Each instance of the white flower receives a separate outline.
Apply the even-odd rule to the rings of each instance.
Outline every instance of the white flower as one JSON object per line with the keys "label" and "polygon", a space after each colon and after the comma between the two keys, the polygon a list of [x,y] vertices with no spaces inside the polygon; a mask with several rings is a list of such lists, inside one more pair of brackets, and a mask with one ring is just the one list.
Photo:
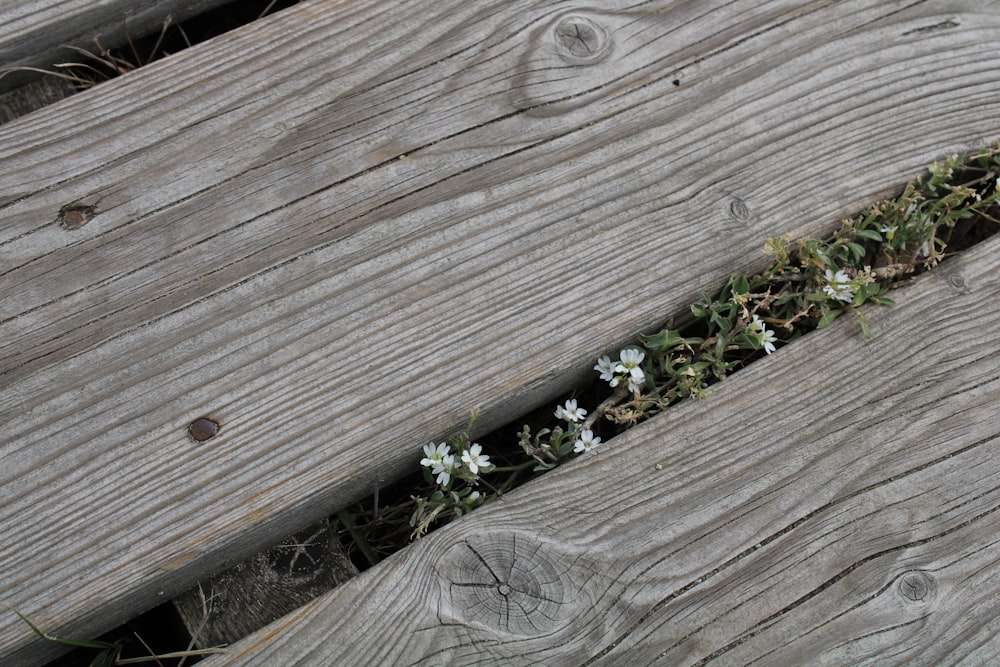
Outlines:
{"label": "white flower", "polygon": [[765,323],[760,319],[758,315],[754,314],[751,321],[747,327],[759,340],[759,344],[769,356],[775,349],[774,344],[777,340],[773,331],[767,329]]}
{"label": "white flower", "polygon": [[614,377],[615,367],[615,363],[611,361],[608,356],[602,356],[597,361],[597,365],[593,368],[601,373],[600,379],[606,381],[612,381]]}
{"label": "white flower", "polygon": [[554,414],[556,418],[564,420],[568,422],[576,422],[582,420],[588,412],[584,409],[578,408],[576,399],[571,399],[566,401],[565,406],[557,406]]}
{"label": "white flower", "polygon": [[449,454],[450,450],[449,445],[445,443],[435,444],[432,442],[427,445],[424,445],[423,449],[425,456],[419,463],[426,467],[439,467],[443,458]]}
{"label": "white flower", "polygon": [[775,351],[775,346],[774,344],[777,340],[773,331],[764,329],[760,334],[760,340],[763,348],[768,355]]}
{"label": "white flower", "polygon": [[490,467],[489,456],[481,454],[483,448],[478,444],[473,443],[468,450],[463,452],[461,458],[464,463],[471,473],[475,474],[479,473],[480,468],[485,469]]}
{"label": "white flower", "polygon": [[644,352],[631,348],[620,350],[620,361],[615,367],[616,373],[625,373],[637,367],[644,360]]}
{"label": "white flower", "polygon": [[455,466],[455,459],[453,454],[447,454],[432,470],[432,474],[437,475],[436,481],[440,486],[445,487],[449,483],[451,474],[454,470]]}
{"label": "white flower", "polygon": [[630,391],[638,393],[641,392],[644,387],[645,381],[645,375],[641,368],[631,368],[628,377],[628,387]]}
{"label": "white flower", "polygon": [[642,351],[633,348],[629,348],[620,351],[620,361],[616,363],[613,370],[616,374],[610,382],[610,386],[617,387],[623,380],[627,381],[629,390],[637,393],[642,391],[645,381],[645,375],[641,368],[638,367],[643,360],[645,355]]}
{"label": "white flower", "polygon": [[575,443],[573,451],[577,453],[587,452],[601,443],[601,438],[594,435],[591,429],[583,429],[580,433],[578,438]]}
{"label": "white flower", "polygon": [[844,302],[851,303],[854,296],[851,287],[849,278],[844,271],[839,270],[835,273],[828,268],[825,272],[825,279],[828,284],[822,289],[830,296]]}
{"label": "white flower", "polygon": [[894,225],[893,226],[881,225],[880,231],[886,236],[886,240],[892,241],[895,235],[898,230],[898,226]]}

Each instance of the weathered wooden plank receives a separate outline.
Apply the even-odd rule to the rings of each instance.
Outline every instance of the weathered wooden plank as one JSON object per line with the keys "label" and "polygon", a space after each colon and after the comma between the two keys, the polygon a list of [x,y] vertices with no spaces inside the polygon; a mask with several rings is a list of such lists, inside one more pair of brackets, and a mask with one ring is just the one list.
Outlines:
{"label": "weathered wooden plank", "polygon": [[[398,2],[306,3],[224,39],[217,39],[0,128],[0,417],[1,422],[0,585],[6,599],[52,632],[92,634],[322,515],[415,463],[419,444],[456,429],[478,405],[486,429],[574,382],[595,357],[757,261],[756,250],[769,235],[815,233],[889,191],[934,157],[1000,135],[1000,21],[993,2],[765,2],[747,10],[722,2],[603,3],[600,8],[524,0],[500,4],[454,0],[429,6]],[[40,650],[22,624],[0,616],[0,658]],[[220,434],[205,443],[192,443],[186,425],[206,413],[222,422]],[[577,26],[612,40],[592,60],[570,39]]]}
{"label": "weathered wooden plank", "polygon": [[602,445],[601,449],[436,532],[306,607],[247,638],[203,664],[544,664],[549,665],[736,664],[885,665],[994,664],[1000,654],[1000,425],[1000,338],[991,334],[1000,323],[995,303],[1000,299],[1000,237],[897,292],[898,307],[868,311],[875,339],[866,343],[850,317],[797,341],[712,389],[703,401],[686,403]]}
{"label": "weathered wooden plank", "polygon": [[[99,36],[104,47],[115,48],[126,43],[128,38],[136,38],[160,29],[169,14],[178,22],[222,4],[227,0],[145,0],[141,2],[126,0],[109,0],[101,2],[90,0],[0,0],[0,70],[11,67],[49,68],[56,62],[79,61],[79,55],[65,47],[72,46],[93,50],[93,37]],[[38,74],[14,72],[0,78],[0,93],[37,78]]]}

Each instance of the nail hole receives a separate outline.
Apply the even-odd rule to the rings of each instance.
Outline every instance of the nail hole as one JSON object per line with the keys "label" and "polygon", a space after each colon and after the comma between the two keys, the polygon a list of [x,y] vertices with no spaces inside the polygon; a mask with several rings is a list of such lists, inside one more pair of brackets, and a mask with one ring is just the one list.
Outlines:
{"label": "nail hole", "polygon": [[220,426],[215,420],[205,417],[200,417],[192,422],[189,426],[188,430],[190,435],[195,441],[202,442],[211,438],[218,433]]}

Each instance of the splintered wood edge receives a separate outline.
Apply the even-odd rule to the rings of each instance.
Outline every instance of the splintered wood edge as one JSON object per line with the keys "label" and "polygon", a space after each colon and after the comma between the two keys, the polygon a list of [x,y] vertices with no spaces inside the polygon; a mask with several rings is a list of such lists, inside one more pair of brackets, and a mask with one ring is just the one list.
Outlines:
{"label": "splintered wood edge", "polygon": [[601,445],[599,449],[432,534],[311,604],[205,661],[206,667],[275,661],[358,664],[508,664],[528,659],[549,664],[631,664],[704,662],[798,664],[883,664],[880,659],[934,665],[966,659],[985,664],[1000,653],[1000,607],[995,594],[1000,572],[1000,490],[991,461],[1000,460],[1000,426],[994,415],[1000,396],[1000,342],[996,309],[982,306],[1000,299],[1000,237],[994,237],[894,293],[895,308],[865,307],[875,337],[866,343],[852,317],[800,339],[710,389],[705,400],[687,402]]}

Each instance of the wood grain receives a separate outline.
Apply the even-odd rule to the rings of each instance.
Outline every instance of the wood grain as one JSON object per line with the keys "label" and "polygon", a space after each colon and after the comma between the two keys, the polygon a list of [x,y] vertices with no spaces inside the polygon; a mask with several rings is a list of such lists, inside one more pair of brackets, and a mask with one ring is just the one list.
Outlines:
{"label": "wood grain", "polygon": [[[361,496],[417,464],[420,445],[464,426],[470,408],[481,408],[480,429],[495,427],[588,375],[594,358],[652,327],[737,271],[759,266],[766,237],[823,232],[945,154],[1000,139],[1000,13],[995,2],[762,2],[749,9],[729,2],[572,3],[445,1],[433,3],[310,1],[0,127],[0,513],[0,589],[6,599],[52,633],[93,635]],[[44,651],[11,615],[0,616],[0,660]],[[186,435],[189,422],[204,415],[220,421],[219,435],[197,444]],[[564,38],[582,18],[595,27],[593,49]]]}
{"label": "wood grain", "polygon": [[[127,43],[128,38],[135,39],[159,30],[169,14],[173,21],[182,21],[221,4],[226,0],[144,0],[140,2],[125,0],[109,0],[98,2],[91,0],[0,0],[0,70],[11,67],[32,67],[46,69],[59,62],[79,62],[80,55],[67,47],[72,46],[94,51],[94,36],[98,36],[105,48],[116,48]],[[39,75],[27,72],[13,72],[0,78],[0,92],[22,85]]]}
{"label": "wood grain", "polygon": [[808,335],[710,389],[705,400],[685,403],[606,443],[593,452],[428,536],[341,587],[203,663],[207,667],[243,664],[294,664],[797,665],[899,665],[994,664],[1000,654],[1000,421],[1000,339],[993,335],[1000,296],[1000,236],[896,292],[897,307],[867,311],[875,338],[866,343],[852,317]]}

